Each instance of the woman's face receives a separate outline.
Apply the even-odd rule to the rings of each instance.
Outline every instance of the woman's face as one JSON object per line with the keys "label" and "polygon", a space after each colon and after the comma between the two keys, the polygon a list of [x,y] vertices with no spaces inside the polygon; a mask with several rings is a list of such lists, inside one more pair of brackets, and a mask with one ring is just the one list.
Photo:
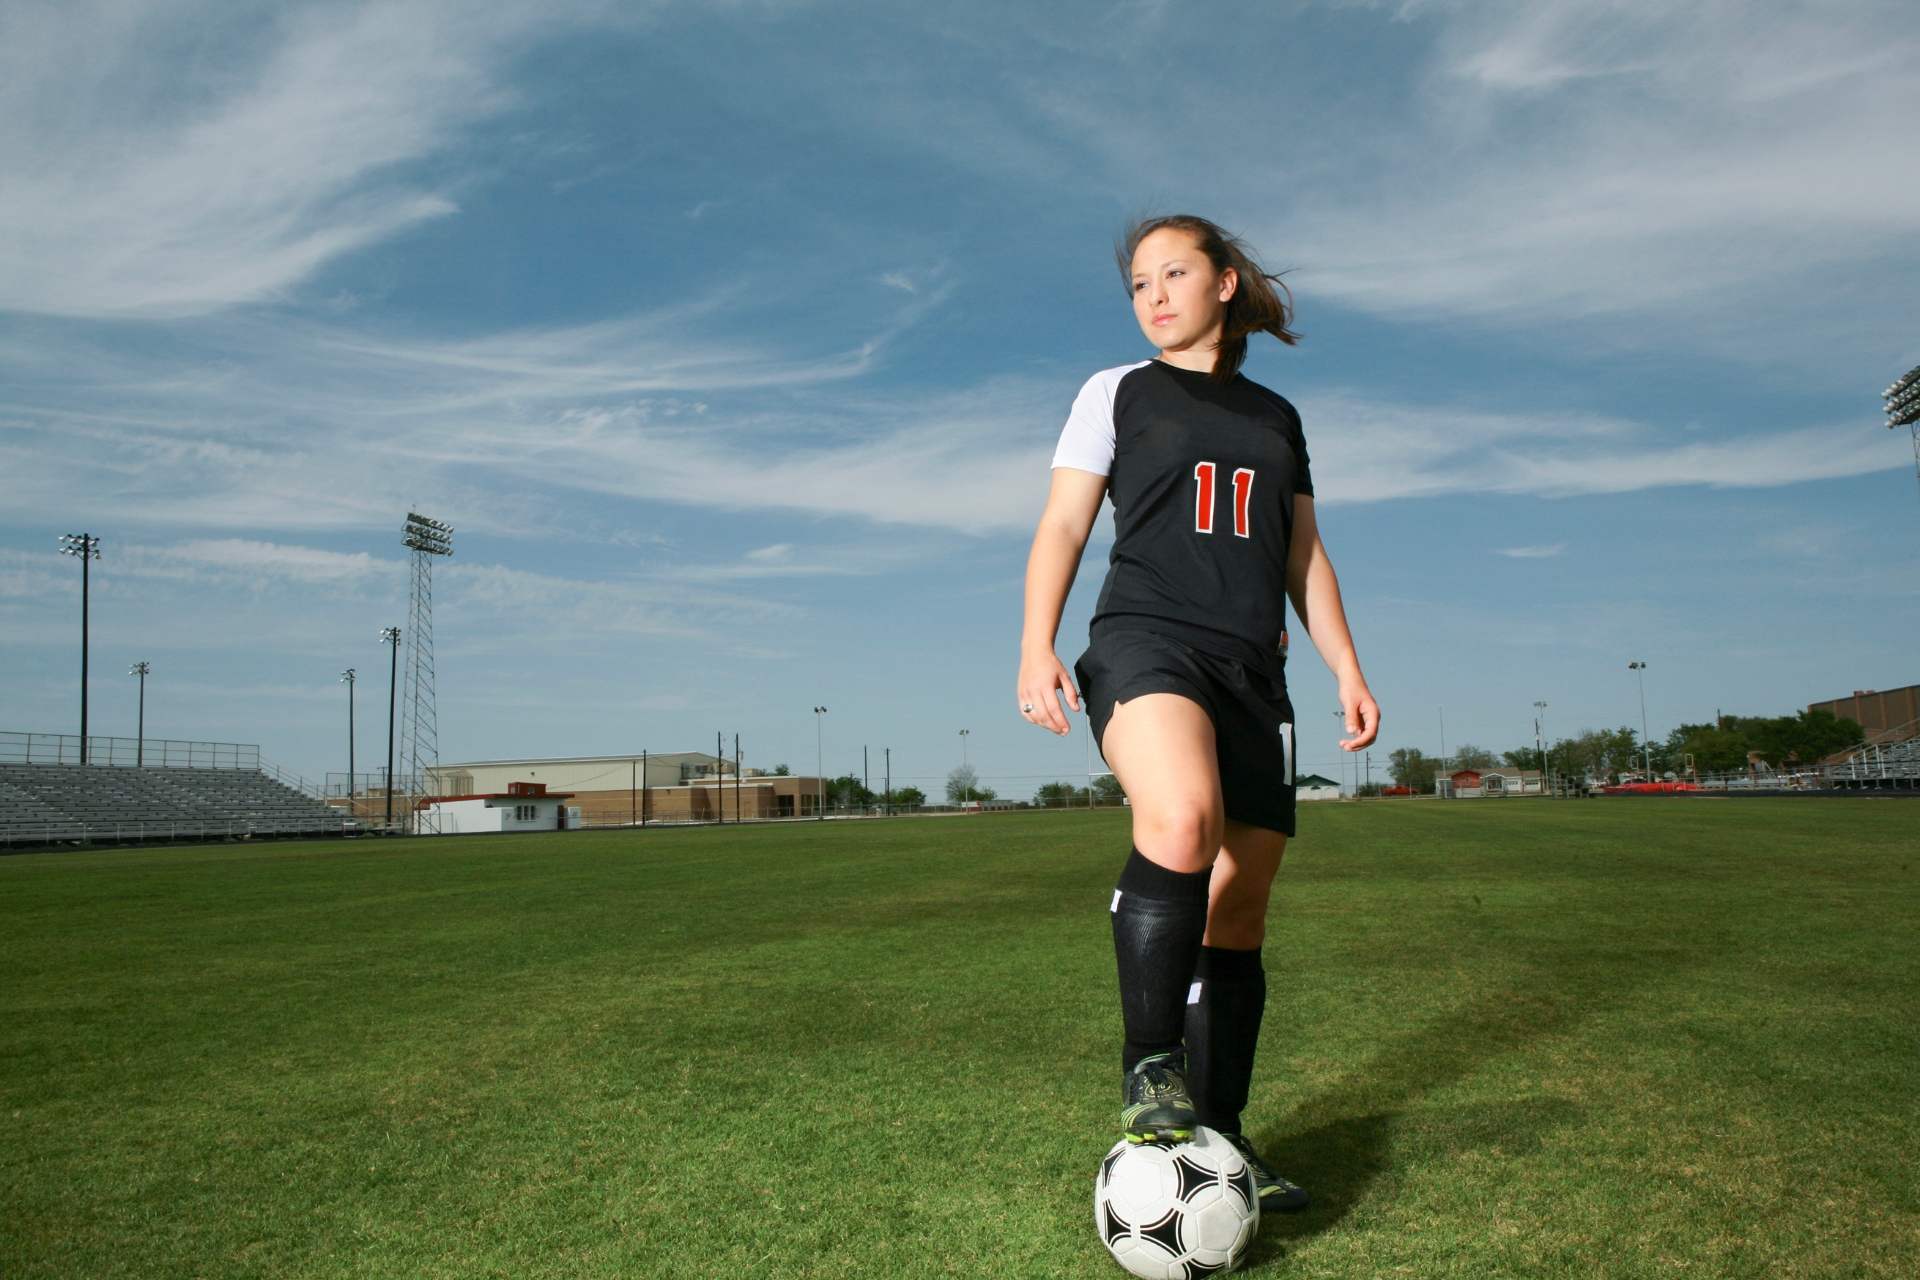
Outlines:
{"label": "woman's face", "polygon": [[1227,303],[1237,287],[1237,274],[1232,268],[1217,272],[1192,233],[1164,227],[1141,240],[1133,257],[1131,275],[1133,306],[1142,331],[1162,352],[1208,351],[1218,343]]}

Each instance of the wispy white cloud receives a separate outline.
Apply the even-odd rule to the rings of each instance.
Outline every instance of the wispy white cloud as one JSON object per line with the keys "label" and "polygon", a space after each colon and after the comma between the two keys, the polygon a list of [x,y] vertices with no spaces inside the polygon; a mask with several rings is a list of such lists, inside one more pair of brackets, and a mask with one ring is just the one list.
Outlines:
{"label": "wispy white cloud", "polygon": [[[389,526],[401,506],[418,499],[463,527],[523,534],[578,524],[568,493],[743,510],[777,510],[972,533],[1029,529],[1045,497],[1048,455],[1073,387],[1070,379],[1003,376],[944,393],[889,397],[862,391],[849,376],[865,367],[872,348],[799,361],[660,342],[633,328],[598,326],[458,344],[379,344],[303,326],[283,332],[250,373],[125,365],[111,403],[0,405],[0,457],[18,480],[22,516],[44,499],[47,518],[95,513],[177,527],[290,530]],[[1474,491],[1559,496],[1689,485],[1762,488],[1905,466],[1901,442],[1866,422],[1714,438],[1676,437],[1640,423],[1568,412],[1504,413],[1395,403],[1344,392],[1300,393],[1323,502],[1366,502]],[[806,562],[817,572],[848,572],[848,560],[787,562],[771,547],[734,566],[738,574]],[[211,541],[197,555],[262,560],[271,544]],[[312,558],[297,566],[312,578],[346,568]],[[269,343],[272,328],[255,325],[255,341]]]}
{"label": "wispy white cloud", "polygon": [[1838,266],[1920,258],[1920,139],[1906,123],[1920,114],[1920,79],[1910,74],[1920,43],[1903,5],[1734,0],[1688,5],[1590,0],[1550,0],[1541,4],[1422,7],[1415,17],[1437,33],[1414,119],[1401,121],[1372,182],[1351,171],[1262,229],[1302,265],[1302,287],[1396,318],[1470,314],[1524,320],[1641,315],[1667,339],[1693,344],[1726,336],[1759,341],[1769,352],[1795,340],[1781,318],[1827,310],[1820,293]]}
{"label": "wispy white cloud", "polygon": [[457,178],[428,183],[401,175],[399,167],[448,148],[465,127],[513,103],[494,66],[504,45],[575,7],[508,4],[474,7],[420,0],[309,6],[273,14],[214,5],[160,6],[96,0],[91,3],[11,5],[0,24],[0,168],[8,175],[0,190],[0,308],[79,316],[191,314],[276,297],[329,260],[456,208]]}
{"label": "wispy white cloud", "polygon": [[[472,647],[514,643],[531,634],[650,634],[702,640],[720,639],[740,624],[795,618],[803,612],[795,606],[661,575],[594,579],[458,560],[441,563],[434,577],[437,613]],[[344,600],[399,611],[407,599],[408,565],[402,560],[254,539],[196,539],[173,543],[129,543],[113,546],[96,571],[95,593],[124,601],[184,594],[206,602],[227,593],[282,593],[305,604],[280,606],[282,616],[313,615],[310,625],[329,631]],[[0,551],[0,610],[48,597],[78,595],[78,573],[63,573],[56,553]]]}
{"label": "wispy white cloud", "polygon": [[1511,558],[1526,559],[1555,557],[1565,550],[1566,543],[1558,543],[1549,545],[1527,546],[1498,549],[1496,553]]}
{"label": "wispy white cloud", "polygon": [[1706,440],[1677,441],[1647,424],[1571,413],[1503,414],[1383,403],[1349,393],[1298,397],[1309,429],[1317,494],[1323,502],[1354,502],[1478,492],[1560,497],[1696,485],[1724,488],[1764,488],[1871,473],[1909,464],[1900,442],[1868,421]]}

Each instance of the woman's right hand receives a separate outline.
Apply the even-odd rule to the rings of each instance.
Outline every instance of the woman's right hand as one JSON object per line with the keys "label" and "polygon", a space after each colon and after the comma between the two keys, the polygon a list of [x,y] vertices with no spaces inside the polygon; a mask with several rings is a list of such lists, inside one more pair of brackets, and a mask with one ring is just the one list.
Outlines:
{"label": "woman's right hand", "polygon": [[1075,711],[1081,710],[1081,703],[1071,675],[1052,649],[1023,655],[1017,689],[1018,703],[1026,720],[1064,737],[1070,732],[1070,723],[1061,708],[1056,692],[1064,692],[1067,704]]}

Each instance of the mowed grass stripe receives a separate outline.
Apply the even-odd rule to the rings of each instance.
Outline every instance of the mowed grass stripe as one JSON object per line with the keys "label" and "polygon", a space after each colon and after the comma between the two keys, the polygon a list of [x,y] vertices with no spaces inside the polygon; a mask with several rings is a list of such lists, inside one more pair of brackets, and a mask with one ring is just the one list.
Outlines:
{"label": "mowed grass stripe", "polygon": [[[1105,906],[1128,840],[1125,814],[1103,811],[872,823],[38,855],[0,860],[0,925],[7,939],[0,1036],[0,1273],[25,1276],[1118,1275],[1089,1229],[1090,1175],[1114,1128],[1118,1026]],[[1267,957],[1272,995],[1249,1127],[1320,1200],[1312,1213],[1265,1224],[1253,1268],[1270,1275],[1910,1275],[1920,1271],[1915,1169],[1915,810],[1900,802],[1625,802],[1309,806],[1279,884]]]}

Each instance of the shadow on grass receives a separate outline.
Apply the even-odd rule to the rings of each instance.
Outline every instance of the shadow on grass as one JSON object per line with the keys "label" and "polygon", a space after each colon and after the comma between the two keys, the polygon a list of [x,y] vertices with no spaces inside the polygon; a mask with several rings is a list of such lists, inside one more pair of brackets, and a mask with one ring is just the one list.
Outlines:
{"label": "shadow on grass", "polygon": [[1562,1099],[1547,1097],[1447,1108],[1421,1106],[1421,1098],[1468,1075],[1481,1063],[1541,1037],[1561,1033],[1614,1001],[1606,996],[1578,999],[1547,992],[1509,988],[1484,994],[1465,1007],[1387,1045],[1366,1064],[1277,1123],[1259,1128],[1252,1134],[1276,1169],[1311,1189],[1315,1202],[1306,1213],[1267,1217],[1243,1265],[1251,1267],[1284,1259],[1288,1245],[1309,1240],[1335,1227],[1415,1153],[1427,1157],[1489,1146],[1516,1155],[1537,1147],[1548,1132],[1579,1115],[1581,1108]]}

